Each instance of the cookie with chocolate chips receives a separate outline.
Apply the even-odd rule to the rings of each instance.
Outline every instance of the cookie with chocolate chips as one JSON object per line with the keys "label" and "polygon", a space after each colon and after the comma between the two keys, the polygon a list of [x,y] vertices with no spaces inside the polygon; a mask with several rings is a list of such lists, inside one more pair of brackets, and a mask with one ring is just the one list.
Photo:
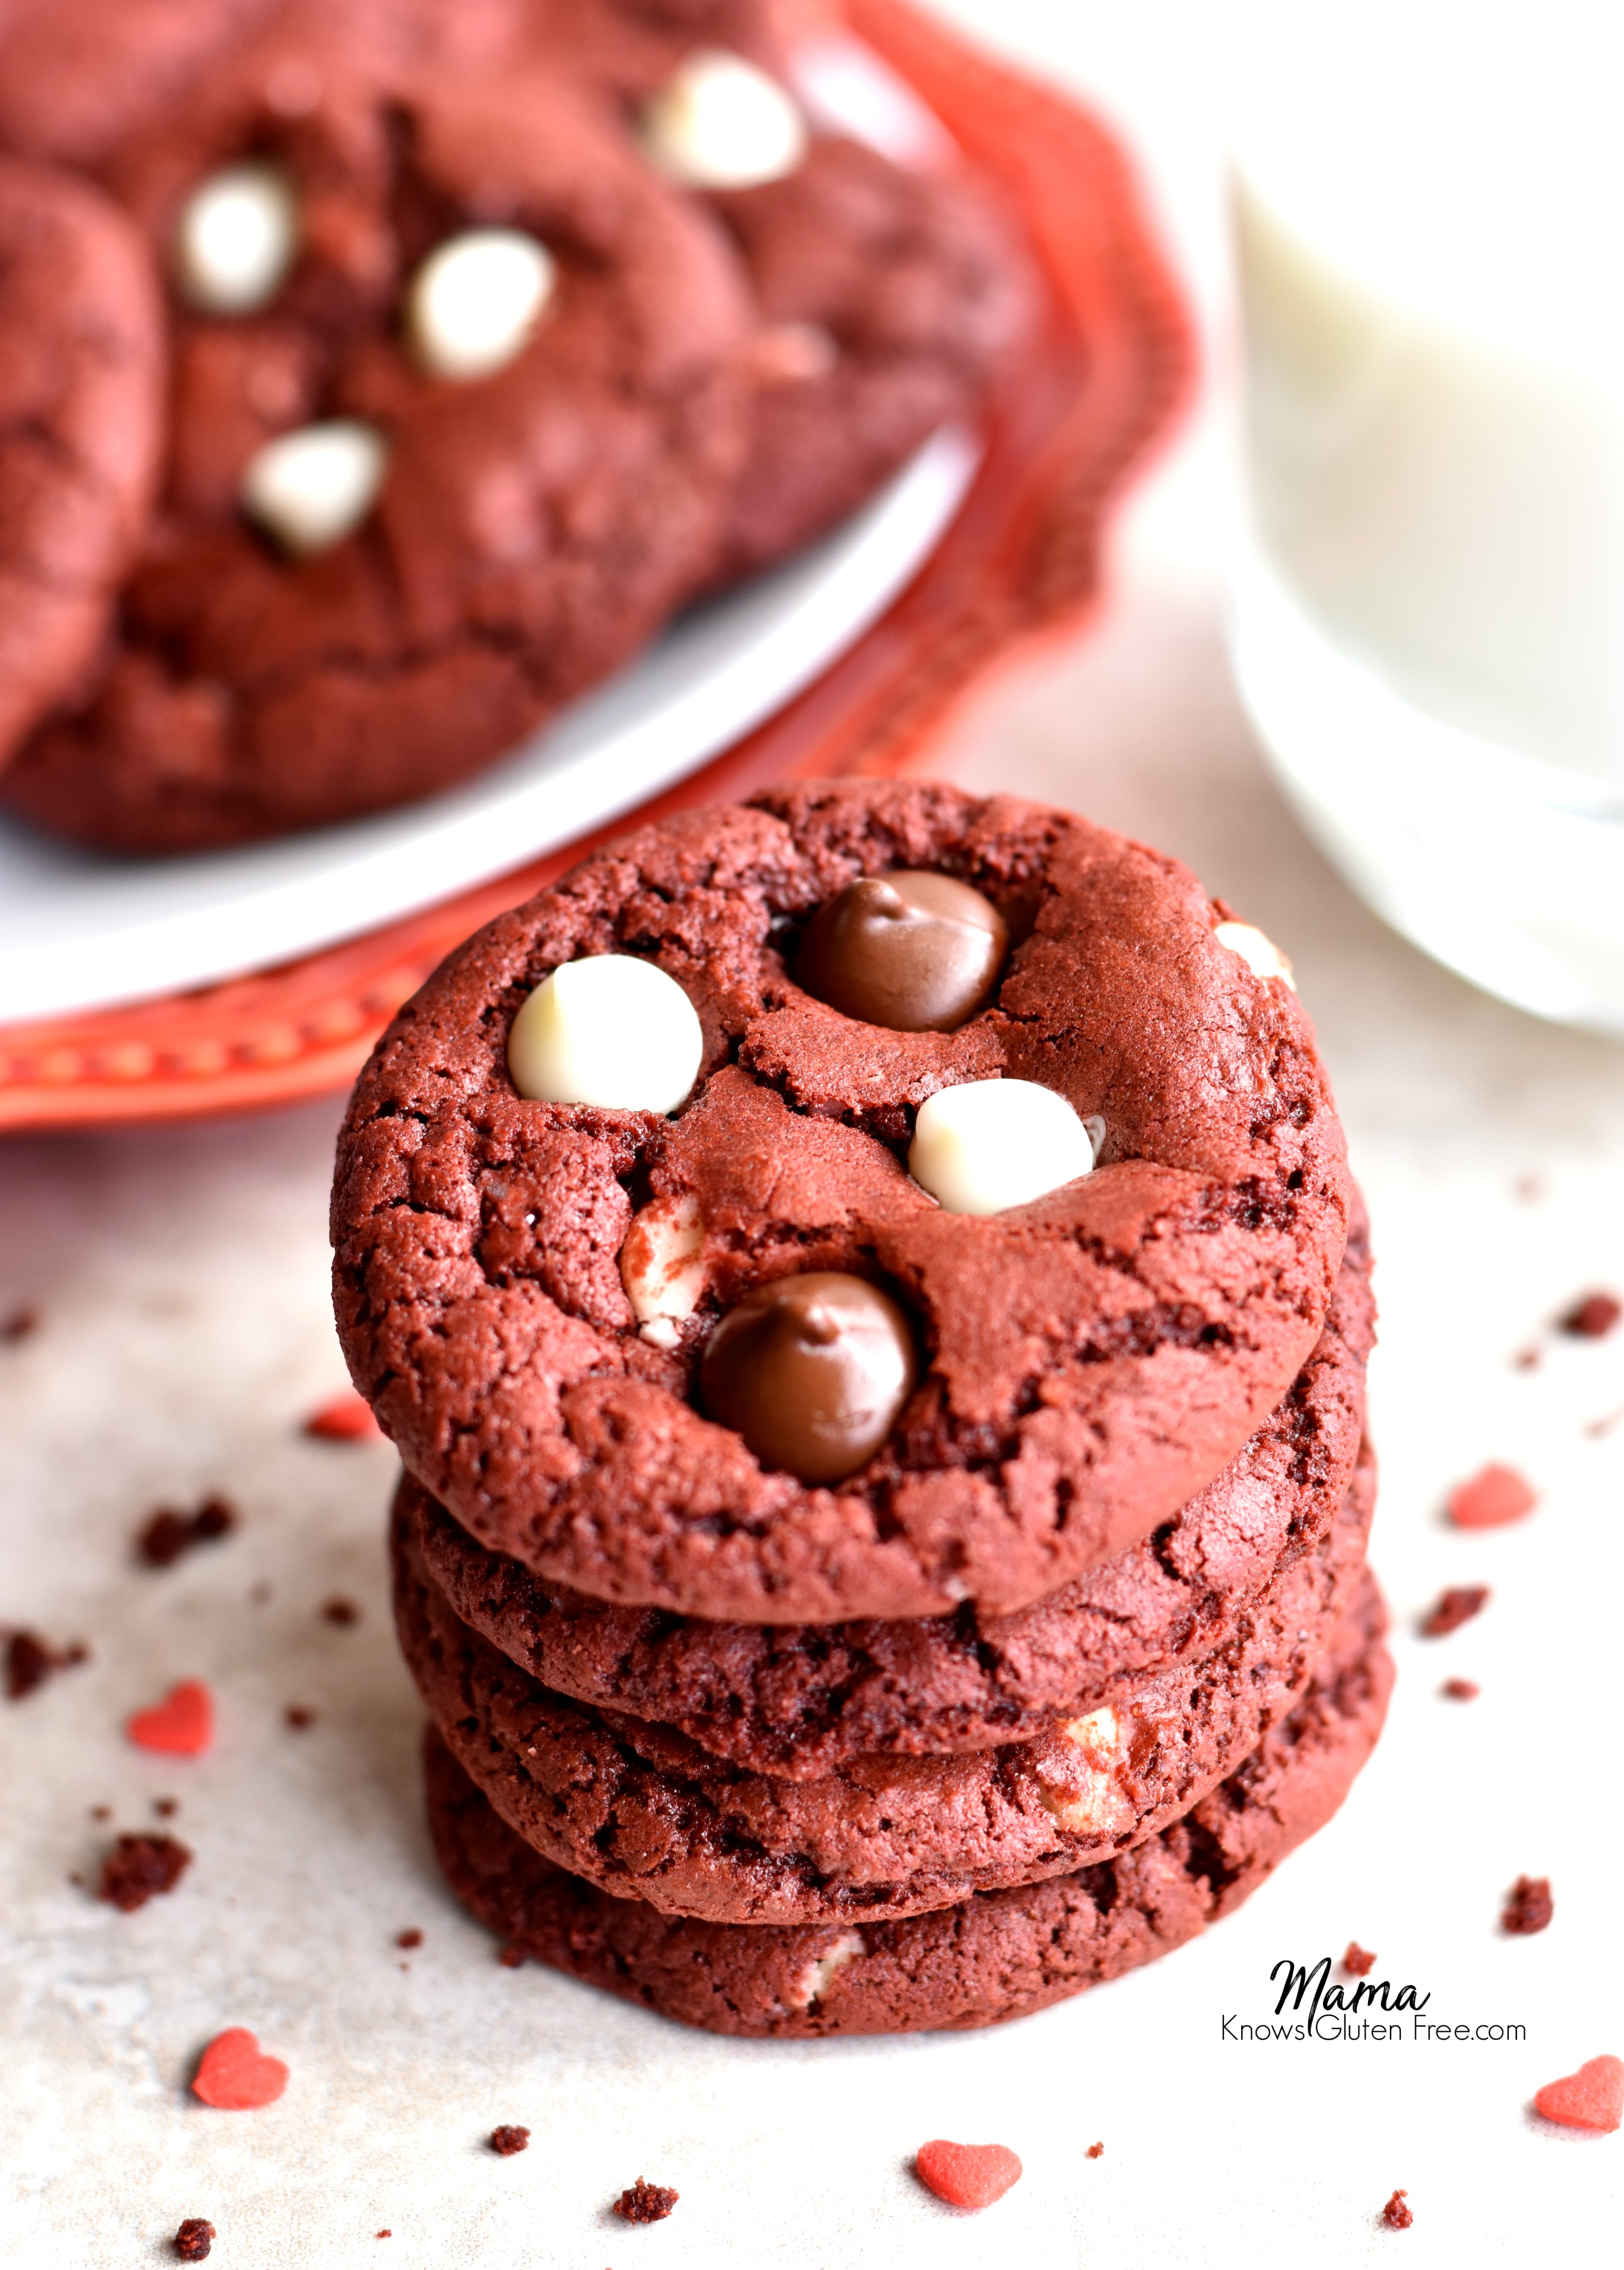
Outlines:
{"label": "cookie with chocolate chips", "polygon": [[1034,1738],[1052,1721],[1120,1702],[1133,1680],[1196,1663],[1226,1645],[1258,1594],[1325,1535],[1349,1487],[1374,1491],[1375,1465],[1360,1445],[1372,1324],[1367,1238],[1358,1220],[1321,1339],[1284,1401],[1224,1472],[1155,1535],[1012,1615],[994,1617],[967,1600],[954,1613],[912,1621],[799,1627],[719,1623],[595,1600],[482,1547],[407,1474],[397,1491],[397,1517],[423,1567],[458,1617],[543,1685],[595,1706],[671,1726],[717,1757],[757,1773],[812,1779],[867,1754],[951,1754]]}
{"label": "cookie with chocolate chips", "polygon": [[755,1925],[909,1915],[954,1903],[971,1893],[1070,1873],[1131,1848],[1183,1814],[1235,1767],[1294,1704],[1362,1579],[1371,1493],[1352,1491],[1332,1531],[1237,1618],[1227,1643],[1197,1664],[1124,1683],[1118,1702],[1047,1723],[1033,1740],[951,1756],[856,1756],[816,1779],[760,1776],[718,1760],[672,1729],[579,1703],[543,1688],[456,1618],[397,1524],[394,1543],[397,1624],[407,1664],[449,1748],[506,1821],[545,1858],[612,1893],[684,1915]]}
{"label": "cookie with chocolate chips", "polygon": [[[1351,1194],[1342,1139],[1307,1020],[1283,978],[1262,978],[1215,934],[1222,914],[1179,866],[1059,810],[915,783],[809,787],[653,826],[607,849],[459,949],[397,1017],[360,1079],[341,1135],[333,1206],[336,1314],[353,1376],[416,1477],[481,1543],[595,1597],[738,1621],[789,1623],[943,1614],[968,1599],[1007,1614],[1156,1531],[1233,1458],[1284,1395],[1322,1332],[1346,1239]],[[909,1317],[918,1378],[882,1447],[833,1487],[766,1464],[700,1405],[701,1353],[719,1319],[759,1285],[826,1269],[877,1284]],[[901,868],[950,873],[997,907],[1014,942],[989,1004],[950,1033],[861,1024],[812,997],[790,975],[805,925],[852,882]],[[508,1036],[525,1000],[560,968],[607,954],[652,962],[687,996],[704,1034],[699,1078],[676,1113],[523,1096],[508,1066]],[[1002,1212],[952,1211],[907,1170],[919,1107],[941,1090],[1036,1087],[1088,1133],[1094,1170]],[[1010,1146],[983,1143],[975,1171],[1002,1172]]]}
{"label": "cookie with chocolate chips", "polygon": [[1240,1768],[1178,1821],[1125,1853],[1042,1884],[985,1894],[910,1918],[745,1927],[671,1915],[639,1899],[619,1898],[553,1866],[514,1833],[431,1729],[425,1746],[430,1829],[442,1868],[457,1896],[502,1943],[507,1962],[535,1960],[661,2014],[725,2035],[791,2037],[976,2028],[1028,2014],[1159,1957],[1238,1907],[1289,1852],[1324,1826],[1342,1801],[1379,1734],[1392,1678],[1379,1598],[1369,1584],[1300,1702]]}
{"label": "cookie with chocolate chips", "polygon": [[146,247],[123,214],[95,189],[52,167],[0,157],[0,768],[53,704],[72,695],[93,668],[109,622],[117,584],[145,536],[160,449],[164,351],[159,286]]}
{"label": "cookie with chocolate chips", "polygon": [[641,645],[683,598],[713,555],[744,445],[742,356],[750,319],[736,263],[713,228],[558,74],[371,75],[356,64],[341,8],[331,37],[277,35],[210,75],[205,95],[116,157],[117,186],[169,273],[174,333],[170,447],[159,519],[124,591],[119,641],[87,702],[33,736],[7,786],[12,805],[46,827],[122,850],[163,851],[238,842],[356,815],[447,787],[508,749]]}

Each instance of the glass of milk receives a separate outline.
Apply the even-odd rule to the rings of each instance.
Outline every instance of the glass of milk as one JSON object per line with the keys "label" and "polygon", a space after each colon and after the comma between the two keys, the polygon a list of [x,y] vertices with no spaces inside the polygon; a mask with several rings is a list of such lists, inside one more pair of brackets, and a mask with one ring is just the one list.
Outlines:
{"label": "glass of milk", "polygon": [[1251,531],[1237,577],[1231,645],[1241,692],[1289,797],[1327,853],[1378,910],[1430,953],[1492,990],[1539,1013],[1624,1034],[1624,140],[1616,11],[1603,1],[1295,0],[1255,12],[1235,143],[1233,216],[1242,305]]}

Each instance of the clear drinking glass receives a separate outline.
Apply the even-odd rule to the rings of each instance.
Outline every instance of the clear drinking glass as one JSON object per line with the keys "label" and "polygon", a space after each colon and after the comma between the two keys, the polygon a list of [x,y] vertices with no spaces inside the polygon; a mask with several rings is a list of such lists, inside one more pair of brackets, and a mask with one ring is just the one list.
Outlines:
{"label": "clear drinking glass", "polygon": [[1289,797],[1325,851],[1381,914],[1445,964],[1534,1013],[1624,1034],[1624,167],[1613,10],[1593,0],[1488,0],[1470,11],[1443,0],[1298,0],[1250,17],[1245,88],[1235,139],[1233,217],[1242,320],[1250,538],[1235,579],[1231,647],[1240,691]]}

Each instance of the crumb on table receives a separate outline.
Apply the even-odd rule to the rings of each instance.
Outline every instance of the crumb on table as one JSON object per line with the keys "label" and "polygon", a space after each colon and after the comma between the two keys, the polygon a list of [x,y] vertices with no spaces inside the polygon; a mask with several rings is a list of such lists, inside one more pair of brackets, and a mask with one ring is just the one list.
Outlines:
{"label": "crumb on table", "polygon": [[1466,1678],[1453,1677],[1443,1682],[1440,1691],[1442,1695],[1450,1699],[1464,1702],[1477,1699],[1481,1691],[1478,1683]]}
{"label": "crumb on table", "polygon": [[56,1673],[89,1660],[89,1647],[77,1641],[60,1650],[54,1647],[34,1631],[19,1628],[11,1630],[7,1636],[5,1656],[5,1685],[8,1699],[18,1702],[34,1691]]}
{"label": "crumb on table", "polygon": [[215,2226],[209,2221],[200,2218],[188,2218],[180,2224],[173,2243],[174,2254],[184,2262],[198,2262],[208,2259],[216,2234]]}
{"label": "crumb on table", "polygon": [[1487,1586],[1447,1587],[1420,1625],[1420,1635],[1429,1638],[1447,1636],[1479,1613],[1491,1597]]}
{"label": "crumb on table", "polygon": [[1104,2148],[1102,2141],[1096,2141],[1089,2146],[1086,2150],[1086,2156],[1093,2161],[1103,2155]]}
{"label": "crumb on table", "polygon": [[352,1599],[342,1595],[334,1595],[324,1602],[320,1612],[323,1620],[336,1627],[347,1628],[356,1625],[360,1620],[361,1611],[359,1605]]}
{"label": "crumb on table", "polygon": [[29,1338],[38,1329],[41,1320],[41,1313],[35,1305],[26,1303],[12,1307],[0,1321],[0,1344],[16,1345]]}
{"label": "crumb on table", "polygon": [[488,2140],[489,2149],[500,2156],[511,2156],[527,2149],[530,2136],[530,2128],[522,2125],[499,2125],[491,2131]]}
{"label": "crumb on table", "polygon": [[1584,1338],[1602,1338],[1612,1331],[1624,1314],[1624,1305],[1617,1296],[1606,1291],[1596,1291],[1583,1296],[1561,1317],[1561,1329],[1569,1335]]}
{"label": "crumb on table", "polygon": [[1554,1905],[1549,1878],[1532,1879],[1521,1874],[1509,1895],[1501,1919],[1502,1929],[1511,1935],[1531,1935],[1546,1929],[1553,1919]]}
{"label": "crumb on table", "polygon": [[96,1897],[127,1914],[139,1909],[153,1897],[172,1891],[194,1857],[187,1846],[167,1835],[122,1834],[103,1860]]}
{"label": "crumb on table", "polygon": [[650,2184],[641,2177],[614,2201],[612,2212],[622,2220],[636,2224],[651,2223],[670,2216],[680,2196],[673,2188]]}
{"label": "crumb on table", "polygon": [[1386,2226],[1394,2229],[1408,2229],[1413,2224],[1413,2216],[1406,2203],[1406,2191],[1396,2188],[1383,2209],[1381,2220]]}
{"label": "crumb on table", "polygon": [[1361,1947],[1356,1940],[1350,1940],[1343,1957],[1343,1967],[1352,1977],[1361,1977],[1367,1976],[1376,1961],[1376,1954]]}
{"label": "crumb on table", "polygon": [[416,1948],[423,1945],[424,1934],[420,1928],[411,1927],[403,1930],[397,1933],[395,1943],[400,1949],[408,1950]]}
{"label": "crumb on table", "polygon": [[169,1508],[156,1509],[137,1534],[136,1556],[145,1566],[164,1569],[199,1546],[220,1540],[236,1528],[239,1517],[234,1505],[222,1495],[211,1495],[189,1516]]}
{"label": "crumb on table", "polygon": [[299,1704],[288,1704],[284,1710],[284,1721],[287,1727],[294,1731],[307,1731],[315,1722],[315,1714],[310,1708]]}

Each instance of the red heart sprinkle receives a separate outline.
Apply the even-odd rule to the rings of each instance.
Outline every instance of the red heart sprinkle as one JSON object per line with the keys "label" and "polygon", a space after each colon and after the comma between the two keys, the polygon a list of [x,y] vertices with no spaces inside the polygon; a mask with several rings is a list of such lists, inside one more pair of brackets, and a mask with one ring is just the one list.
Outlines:
{"label": "red heart sprinkle", "polygon": [[150,1751],[184,1755],[198,1755],[210,1747],[213,1734],[213,1698],[208,1687],[197,1680],[187,1680],[175,1684],[159,1703],[133,1714],[126,1722],[125,1733],[133,1744]]}
{"label": "red heart sprinkle", "polygon": [[369,1406],[360,1393],[350,1389],[318,1409],[304,1422],[303,1431],[308,1436],[329,1441],[353,1441],[382,1438],[382,1431]]}
{"label": "red heart sprinkle", "polygon": [[214,2108],[234,2110],[257,2109],[273,2103],[283,2094],[289,2078],[289,2068],[284,2062],[263,2052],[252,2030],[236,2026],[221,2032],[205,2046],[191,2086],[193,2095]]}
{"label": "red heart sprinkle", "polygon": [[1480,1529],[1506,1524],[1525,1517],[1538,1502],[1538,1495],[1517,1470],[1502,1465],[1490,1464],[1471,1479],[1457,1486],[1446,1502],[1449,1517],[1456,1525],[1467,1529]]}
{"label": "red heart sprinkle", "polygon": [[1551,2121],[1598,2133],[1612,2133],[1624,2125],[1624,2059],[1605,2054],[1588,2061],[1576,2073],[1539,2088],[1534,2098],[1535,2111]]}
{"label": "red heart sprinkle", "polygon": [[1001,2198],[1022,2176],[1022,2163],[1014,2152],[1001,2145],[969,2146],[938,2140],[924,2143],[916,2154],[915,2170],[926,2187],[949,2205],[975,2211],[985,2208]]}

